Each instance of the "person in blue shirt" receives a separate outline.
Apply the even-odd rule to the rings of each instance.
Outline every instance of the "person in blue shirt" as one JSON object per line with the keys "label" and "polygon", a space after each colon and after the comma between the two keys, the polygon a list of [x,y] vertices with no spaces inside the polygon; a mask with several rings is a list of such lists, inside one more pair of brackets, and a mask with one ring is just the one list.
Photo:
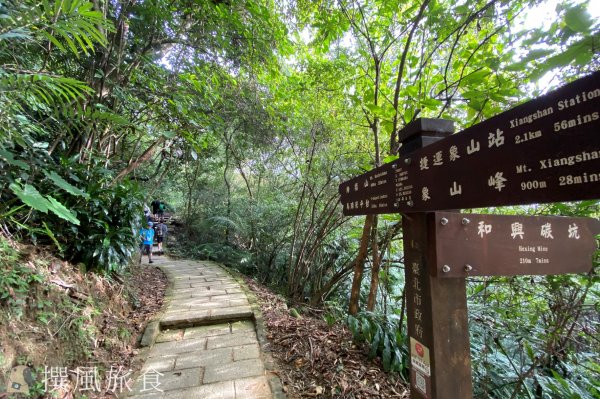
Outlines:
{"label": "person in blue shirt", "polygon": [[147,228],[141,228],[139,236],[142,241],[142,256],[147,253],[149,260],[149,264],[153,263],[152,258],[152,248],[154,240],[154,233],[153,224],[150,220],[147,223]]}

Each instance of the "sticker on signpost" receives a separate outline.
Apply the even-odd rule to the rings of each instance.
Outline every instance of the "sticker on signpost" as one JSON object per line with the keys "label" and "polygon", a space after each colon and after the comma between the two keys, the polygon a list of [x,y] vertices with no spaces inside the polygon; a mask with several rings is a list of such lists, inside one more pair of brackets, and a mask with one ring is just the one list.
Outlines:
{"label": "sticker on signpost", "polygon": [[427,386],[426,379],[420,372],[416,372],[415,381],[415,387],[419,390],[426,395],[427,395]]}
{"label": "sticker on signpost", "polygon": [[411,352],[411,365],[415,370],[420,372],[427,376],[431,376],[430,356],[428,348],[410,336]]}

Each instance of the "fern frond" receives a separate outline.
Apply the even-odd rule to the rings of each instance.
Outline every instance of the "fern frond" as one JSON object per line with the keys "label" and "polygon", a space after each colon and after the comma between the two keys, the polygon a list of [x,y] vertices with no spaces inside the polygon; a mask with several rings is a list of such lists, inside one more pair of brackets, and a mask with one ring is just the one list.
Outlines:
{"label": "fern frond", "polygon": [[233,220],[227,217],[223,216],[214,216],[209,219],[215,226],[219,226],[226,227],[236,230],[240,230],[241,228],[242,227]]}
{"label": "fern frond", "polygon": [[49,105],[60,105],[64,103],[69,103],[94,92],[85,83],[75,79],[57,76],[53,76],[37,73],[12,73],[10,74],[0,74],[0,92],[7,94],[11,92],[13,100],[18,100],[25,95],[32,96],[35,101]]}
{"label": "fern frond", "polygon": [[95,51],[95,45],[106,46],[108,42],[105,32],[115,30],[112,22],[105,18],[101,12],[93,9],[93,3],[85,0],[56,0],[52,5],[49,1],[44,0],[39,7],[23,8],[16,8],[10,11],[5,20],[5,24],[0,31],[0,45],[7,40],[24,39],[37,41],[41,44],[48,42],[52,43],[53,47],[63,52],[70,52],[79,58],[80,51],[87,55]]}

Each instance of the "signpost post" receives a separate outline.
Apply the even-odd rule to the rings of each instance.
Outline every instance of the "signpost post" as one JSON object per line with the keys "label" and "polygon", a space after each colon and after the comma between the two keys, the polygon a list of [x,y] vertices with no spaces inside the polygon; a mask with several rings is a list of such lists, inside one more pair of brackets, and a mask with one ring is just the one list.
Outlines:
{"label": "signpost post", "polygon": [[537,99],[528,102],[454,135],[452,121],[420,119],[408,125],[400,134],[402,145],[399,159],[340,184],[341,202],[346,216],[403,212],[407,315],[410,344],[411,397],[429,399],[472,398],[472,391],[465,281],[466,276],[580,273],[591,270],[593,253],[597,247],[595,235],[600,233],[600,222],[594,219],[580,218],[473,215],[438,211],[467,208],[592,199],[600,199],[600,72],[596,72]]}

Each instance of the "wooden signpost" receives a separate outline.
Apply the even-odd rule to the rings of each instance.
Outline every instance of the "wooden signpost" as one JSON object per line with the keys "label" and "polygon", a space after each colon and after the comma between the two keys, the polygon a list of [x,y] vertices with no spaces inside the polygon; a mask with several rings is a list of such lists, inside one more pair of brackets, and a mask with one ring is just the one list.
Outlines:
{"label": "wooden signpost", "polygon": [[435,212],[433,223],[435,242],[435,268],[431,271],[439,278],[478,276],[540,275],[589,272],[596,247],[595,235],[600,233],[600,221],[591,218],[484,215]]}
{"label": "wooden signpost", "polygon": [[600,198],[600,71],[453,135],[453,122],[444,120],[420,119],[408,125],[400,134],[400,158],[341,184],[339,190],[345,215],[403,213],[408,332],[410,338],[411,398],[450,399],[472,398],[472,387],[466,299],[465,276],[582,273],[591,271],[593,254],[597,247],[596,235],[600,233],[600,221],[584,218],[475,215],[439,211],[466,208],[594,199]]}
{"label": "wooden signpost", "polygon": [[[528,102],[442,140],[442,132],[448,132],[453,122],[434,120],[419,120],[406,127],[399,135],[404,148],[414,149],[414,142],[421,144],[439,140],[409,153],[404,157],[341,184],[340,193],[345,215],[355,215],[427,211],[591,199],[596,199],[600,182],[600,71],[536,99]],[[423,138],[418,138],[422,132],[427,132]]]}

